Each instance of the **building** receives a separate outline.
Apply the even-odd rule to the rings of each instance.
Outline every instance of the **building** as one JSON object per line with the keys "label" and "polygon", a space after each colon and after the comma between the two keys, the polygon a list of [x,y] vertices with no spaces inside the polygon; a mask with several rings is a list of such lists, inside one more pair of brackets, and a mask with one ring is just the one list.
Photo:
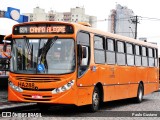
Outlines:
{"label": "building", "polygon": [[28,16],[28,21],[42,21],[47,20],[48,21],[49,19],[48,15],[50,14],[46,14],[44,9],[42,9],[38,7],[37,7],[33,9],[33,13],[25,13],[24,15]]}
{"label": "building", "polygon": [[135,38],[136,25],[135,18],[136,20],[134,13],[131,9],[129,9],[125,6],[120,6],[122,5],[118,4],[116,5],[116,9],[111,10],[111,14],[109,15],[108,30],[110,32],[117,34],[123,35],[128,37]]}
{"label": "building", "polygon": [[85,9],[84,7],[80,7],[72,8],[71,7],[70,12],[56,12],[52,10],[50,10],[47,14],[44,9],[37,7],[33,9],[33,13],[25,13],[23,14],[29,17],[28,21],[58,21],[73,22],[86,22],[90,23],[92,27],[96,27],[97,23],[96,24],[97,18],[98,17],[87,15],[85,13]]}

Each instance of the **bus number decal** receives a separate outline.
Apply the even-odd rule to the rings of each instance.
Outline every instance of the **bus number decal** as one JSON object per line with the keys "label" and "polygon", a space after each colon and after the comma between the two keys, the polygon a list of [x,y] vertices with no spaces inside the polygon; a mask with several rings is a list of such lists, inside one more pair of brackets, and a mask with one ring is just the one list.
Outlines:
{"label": "bus number decal", "polygon": [[18,82],[18,87],[24,88],[28,88],[35,89],[35,87],[34,83],[26,82]]}
{"label": "bus number decal", "polygon": [[115,78],[115,68],[113,67],[111,67],[110,70],[111,73],[109,77],[111,78]]}

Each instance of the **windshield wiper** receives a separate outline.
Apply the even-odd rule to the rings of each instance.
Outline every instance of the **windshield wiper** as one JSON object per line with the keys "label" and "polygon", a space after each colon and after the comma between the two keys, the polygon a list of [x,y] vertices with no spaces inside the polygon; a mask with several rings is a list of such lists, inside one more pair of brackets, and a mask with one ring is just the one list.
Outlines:
{"label": "windshield wiper", "polygon": [[58,38],[58,36],[55,36],[52,40],[48,39],[48,42],[47,40],[46,45],[45,43],[41,49],[39,49],[39,52],[38,57],[45,55],[53,45]]}
{"label": "windshield wiper", "polygon": [[43,63],[45,68],[48,70],[48,66],[46,58],[46,56],[50,48],[51,48],[58,38],[58,36],[55,36],[54,38],[50,40],[49,38],[47,42],[45,43],[47,44],[43,44],[45,45],[39,50],[39,55],[37,56],[41,57],[40,60],[40,64]]}
{"label": "windshield wiper", "polygon": [[29,55],[31,55],[31,60],[30,58],[31,65],[32,67],[33,57],[33,44],[31,45],[29,41],[30,40],[26,38],[28,37],[24,36],[25,44],[26,47]]}

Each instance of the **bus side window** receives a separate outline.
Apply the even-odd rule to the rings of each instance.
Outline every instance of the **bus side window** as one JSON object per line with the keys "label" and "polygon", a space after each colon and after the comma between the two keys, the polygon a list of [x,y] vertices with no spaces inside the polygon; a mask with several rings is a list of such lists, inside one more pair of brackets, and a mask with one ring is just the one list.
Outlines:
{"label": "bus side window", "polygon": [[106,39],[107,43],[106,41],[107,45],[106,44],[107,48],[106,55],[107,64],[115,64],[116,63],[115,54],[115,41],[112,39]]}
{"label": "bus side window", "polygon": [[157,68],[158,64],[158,50],[157,49],[153,50],[156,52],[154,52],[155,56],[154,54],[155,60],[155,65]]}
{"label": "bus side window", "polygon": [[135,65],[137,66],[141,66],[142,62],[142,61],[141,58],[142,60],[141,55],[141,46],[137,45],[135,45]]}
{"label": "bus side window", "polygon": [[149,67],[154,67],[155,66],[154,53],[154,49],[152,48],[148,48],[148,55],[149,63]]}
{"label": "bus side window", "polygon": [[78,61],[78,77],[81,77],[87,70],[89,66],[90,54],[90,37],[89,33],[83,32],[80,31],[77,35],[77,45]]}
{"label": "bus side window", "polygon": [[95,63],[100,64],[105,64],[105,50],[104,45],[105,47],[104,41],[105,43],[104,39],[105,41],[104,37],[98,36],[94,36],[94,55]]}
{"label": "bus side window", "polygon": [[147,48],[143,46],[142,49],[142,66],[147,67],[148,65],[147,52]]}
{"label": "bus side window", "polygon": [[127,54],[127,65],[132,66],[134,65],[134,48],[133,44],[129,43],[126,43],[126,48],[127,52],[126,50]]}
{"label": "bus side window", "polygon": [[121,41],[117,41],[117,64],[120,65],[126,65],[126,59],[125,50],[125,46],[124,42]]}

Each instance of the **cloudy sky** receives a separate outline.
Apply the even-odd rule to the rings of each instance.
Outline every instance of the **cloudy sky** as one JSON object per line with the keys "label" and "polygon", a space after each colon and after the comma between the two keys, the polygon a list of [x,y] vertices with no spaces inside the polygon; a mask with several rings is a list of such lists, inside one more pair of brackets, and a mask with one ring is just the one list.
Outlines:
{"label": "cloudy sky", "polygon": [[[53,10],[59,12],[69,12],[71,7],[72,8],[77,6],[82,7],[82,5],[85,9],[86,14],[90,15],[97,16],[98,20],[102,20],[107,19],[109,14],[110,14],[110,10],[115,8],[116,4],[121,4],[122,6],[126,6],[130,9],[132,9],[135,14],[135,15],[140,16],[143,18],[139,19],[140,23],[138,25],[138,38],[141,37],[147,37],[149,41],[154,42],[158,42],[159,46],[160,44],[160,29],[159,31],[160,25],[160,13],[159,15],[160,9],[160,1],[158,0],[0,0],[0,10],[7,10],[7,7],[13,7],[21,10],[21,13],[29,13],[33,12],[33,8],[37,7],[38,6],[41,8],[45,9],[45,13],[52,9]],[[97,23],[97,27],[102,30],[107,31],[107,29],[108,21],[102,21]],[[157,19],[150,19],[152,18],[159,18]]]}

